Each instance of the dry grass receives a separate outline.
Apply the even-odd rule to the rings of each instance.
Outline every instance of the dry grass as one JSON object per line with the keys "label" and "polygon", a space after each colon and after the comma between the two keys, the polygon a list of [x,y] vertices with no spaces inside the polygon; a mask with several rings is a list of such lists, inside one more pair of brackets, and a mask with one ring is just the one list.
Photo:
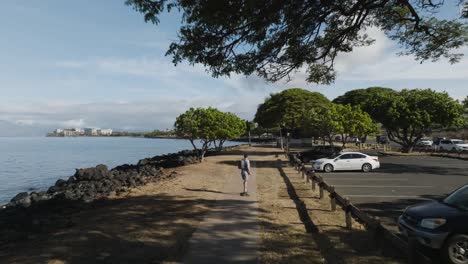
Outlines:
{"label": "dry grass", "polygon": [[345,224],[345,212],[338,207],[335,212],[331,211],[330,198],[327,196],[320,200],[318,190],[314,193],[311,188],[311,184],[306,182],[298,172],[291,167],[284,167],[283,170],[299,198],[305,203],[310,217],[316,227],[320,238],[317,241],[322,253],[329,263],[404,263],[404,260],[390,256],[386,257],[382,255],[380,249],[375,247],[376,243],[371,233],[366,231],[365,227],[353,220],[353,230],[347,230]]}

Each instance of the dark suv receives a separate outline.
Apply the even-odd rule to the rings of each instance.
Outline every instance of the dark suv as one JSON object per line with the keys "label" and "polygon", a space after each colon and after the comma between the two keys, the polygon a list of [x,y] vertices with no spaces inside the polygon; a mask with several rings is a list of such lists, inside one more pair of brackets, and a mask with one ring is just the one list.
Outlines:
{"label": "dark suv", "polygon": [[440,250],[441,255],[447,263],[464,264],[468,264],[468,185],[465,185],[452,193],[442,200],[438,201],[432,201],[409,207],[405,211],[398,221],[398,225],[401,233],[407,237],[413,237],[424,246],[434,249]]}

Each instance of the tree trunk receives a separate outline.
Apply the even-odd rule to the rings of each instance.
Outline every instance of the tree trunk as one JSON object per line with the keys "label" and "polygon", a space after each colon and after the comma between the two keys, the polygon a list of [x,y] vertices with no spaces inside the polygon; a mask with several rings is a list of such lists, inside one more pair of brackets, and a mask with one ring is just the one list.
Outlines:
{"label": "tree trunk", "polygon": [[189,139],[189,140],[192,145],[197,156],[198,160],[201,160],[201,155],[200,151],[196,146],[193,139]]}
{"label": "tree trunk", "polygon": [[413,151],[414,145],[412,144],[408,144],[410,145],[406,145],[402,146],[402,153],[411,153]]}
{"label": "tree trunk", "polygon": [[224,142],[226,141],[224,140],[220,140],[218,147],[218,151],[222,151]]}

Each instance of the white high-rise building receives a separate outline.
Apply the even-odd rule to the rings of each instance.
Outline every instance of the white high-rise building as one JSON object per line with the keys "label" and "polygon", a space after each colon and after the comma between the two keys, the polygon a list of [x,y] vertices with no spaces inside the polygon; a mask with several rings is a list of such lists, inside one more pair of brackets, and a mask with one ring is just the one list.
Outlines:
{"label": "white high-rise building", "polygon": [[104,136],[108,136],[112,135],[112,131],[113,133],[112,129],[99,129],[98,132],[99,135]]}

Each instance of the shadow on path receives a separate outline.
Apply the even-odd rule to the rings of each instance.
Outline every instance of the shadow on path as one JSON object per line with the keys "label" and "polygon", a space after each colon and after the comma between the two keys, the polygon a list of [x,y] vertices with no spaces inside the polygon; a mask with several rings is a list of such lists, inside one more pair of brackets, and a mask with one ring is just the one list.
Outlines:
{"label": "shadow on path", "polygon": [[[149,196],[128,197],[117,199],[103,200],[87,203],[65,200],[44,206],[39,205],[24,209],[20,212],[2,213],[0,217],[0,233],[0,263],[19,263],[30,264],[55,262],[60,263],[60,261],[71,264],[98,263],[159,263],[163,261],[181,261],[181,253],[186,250],[188,240],[196,228],[194,223],[201,220],[206,213],[206,209],[214,206],[215,200],[197,199],[165,195]],[[14,241],[6,241],[12,238],[13,232],[22,235],[15,237]]]}
{"label": "shadow on path", "polygon": [[196,189],[186,188],[182,188],[188,191],[199,192],[203,192],[218,193],[222,194],[224,192],[214,190],[204,189]]}

